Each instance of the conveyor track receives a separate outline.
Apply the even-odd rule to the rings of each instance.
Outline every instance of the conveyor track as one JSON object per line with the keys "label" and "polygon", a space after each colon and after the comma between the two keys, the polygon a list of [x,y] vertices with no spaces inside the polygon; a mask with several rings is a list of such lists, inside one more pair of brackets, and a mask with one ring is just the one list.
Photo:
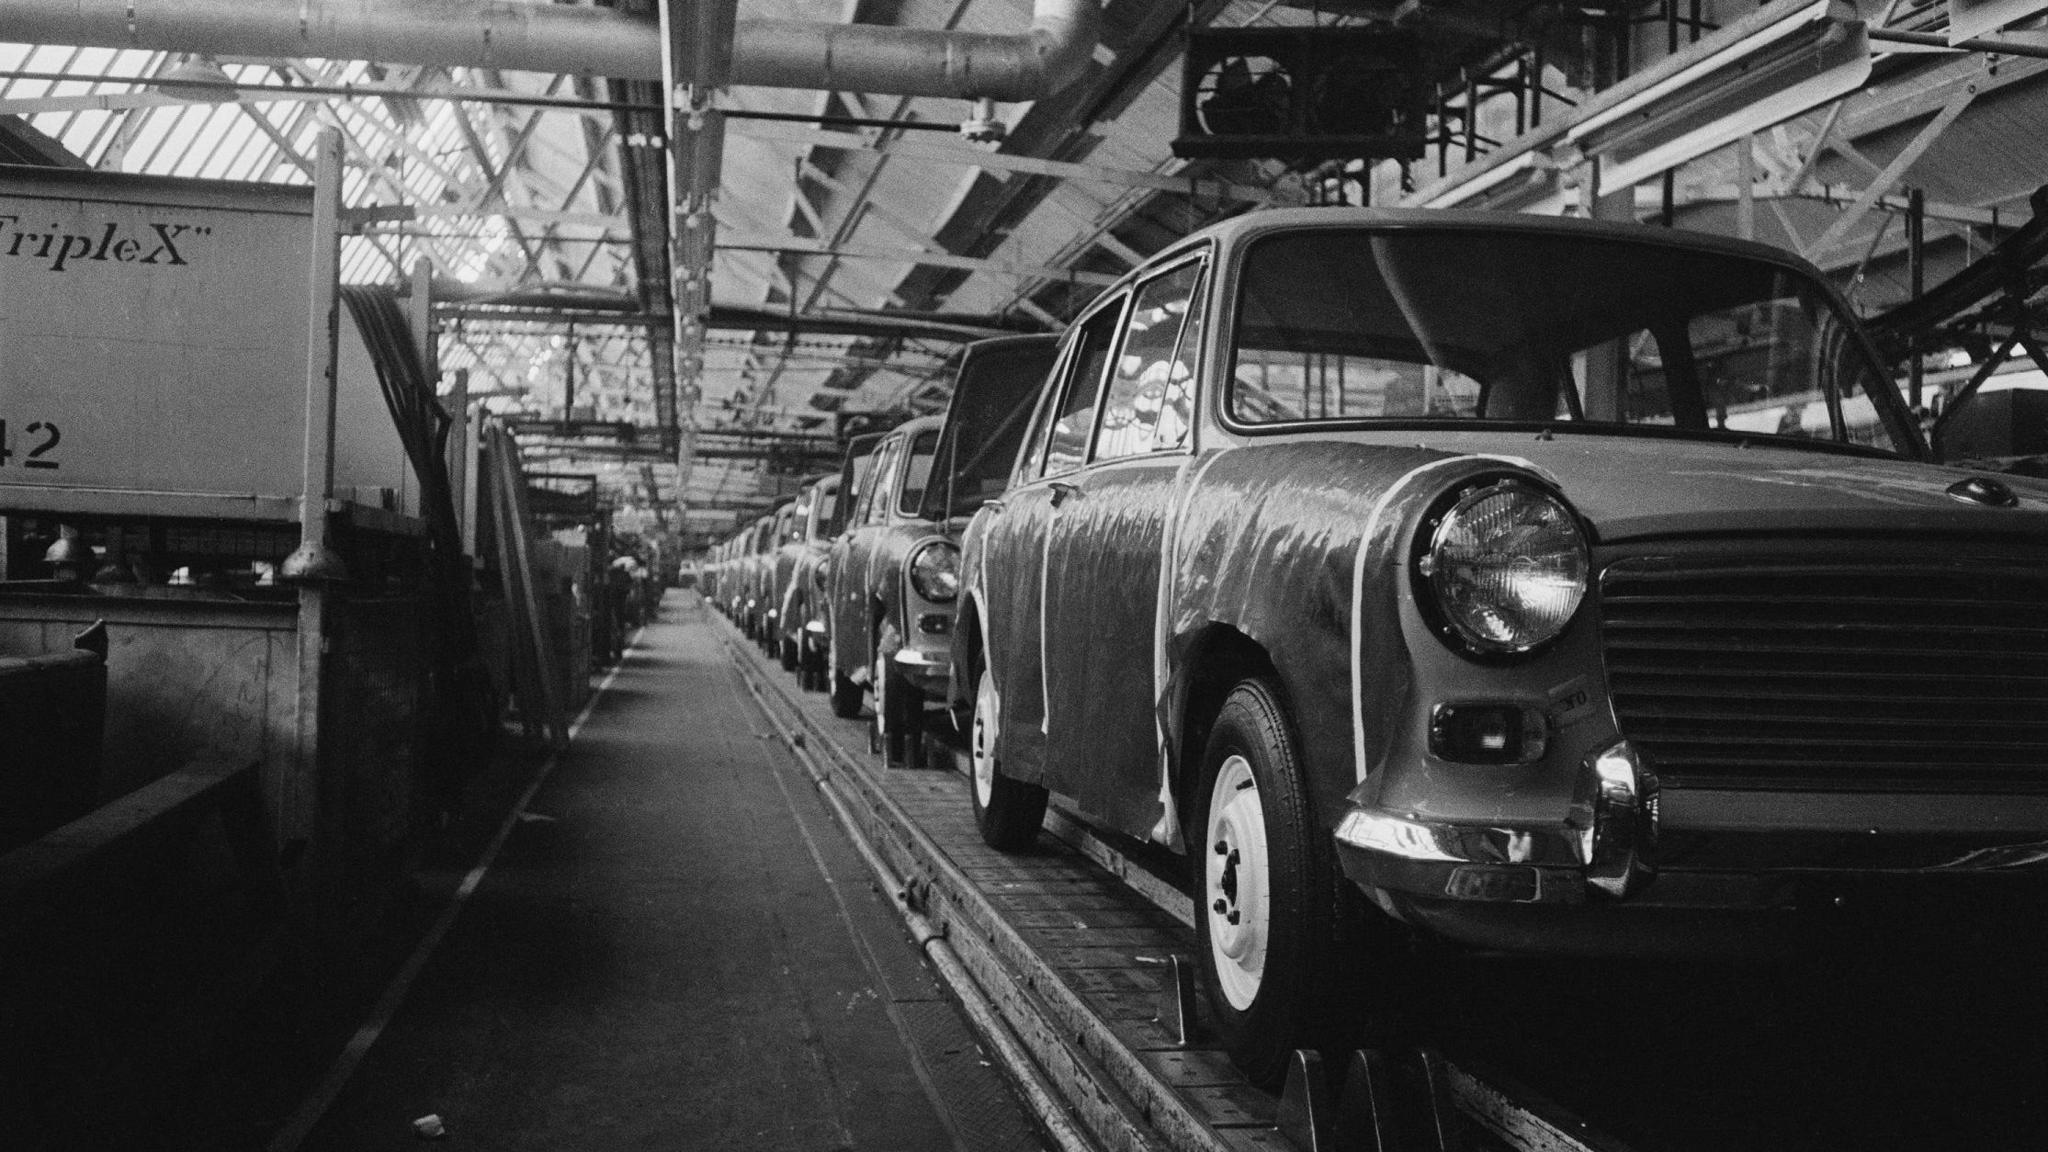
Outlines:
{"label": "conveyor track", "polygon": [[1626,1152],[1526,1089],[1430,1051],[1389,1058],[1359,1053],[1341,1075],[1327,1075],[1306,1055],[1278,1098],[1246,1082],[1193,1024],[1191,965],[1195,947],[1189,898],[1145,862],[1055,809],[1036,852],[1006,856],[985,846],[974,828],[964,779],[956,772],[889,768],[867,750],[863,726],[831,717],[820,698],[806,696],[729,626],[721,626],[738,671],[784,741],[807,765],[954,991],[994,1057],[1003,1062],[1057,1148],[1125,1152],[1375,1152],[1427,1148],[1456,1152]]}

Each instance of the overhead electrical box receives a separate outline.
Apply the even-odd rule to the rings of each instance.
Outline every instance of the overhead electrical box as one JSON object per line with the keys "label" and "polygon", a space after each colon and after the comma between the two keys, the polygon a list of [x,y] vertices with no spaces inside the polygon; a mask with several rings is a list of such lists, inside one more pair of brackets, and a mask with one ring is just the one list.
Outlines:
{"label": "overhead electrical box", "polygon": [[1419,158],[1425,153],[1427,100],[1423,49],[1417,37],[1401,30],[1368,28],[1191,29],[1184,64],[1179,137],[1171,144],[1175,156],[1309,160],[1352,158]]}

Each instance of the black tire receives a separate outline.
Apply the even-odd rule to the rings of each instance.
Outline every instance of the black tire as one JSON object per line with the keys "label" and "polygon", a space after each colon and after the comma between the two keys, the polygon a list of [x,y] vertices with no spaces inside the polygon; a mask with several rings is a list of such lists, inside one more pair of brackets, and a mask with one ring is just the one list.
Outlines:
{"label": "black tire", "polygon": [[884,752],[887,764],[913,768],[920,767],[924,703],[921,690],[897,673],[893,663],[884,660],[876,670],[877,690],[870,750]]}
{"label": "black tire", "polygon": [[861,686],[834,669],[828,673],[831,685],[829,700],[832,713],[837,717],[847,719],[858,719],[861,713],[865,692]]}
{"label": "black tire", "polygon": [[1044,820],[1049,793],[1044,787],[1001,775],[998,742],[1000,703],[985,668],[976,668],[974,713],[968,727],[969,790],[977,827],[985,843],[1001,852],[1018,852],[1032,847]]}
{"label": "black tire", "polygon": [[[1358,949],[1339,943],[1340,881],[1326,836],[1316,827],[1300,756],[1276,688],[1261,678],[1238,683],[1221,708],[1204,751],[1199,782],[1188,800],[1191,885],[1196,897],[1199,966],[1215,1028],[1230,1058],[1249,1079],[1263,1086],[1278,1087],[1296,1048],[1335,1048],[1355,1037],[1357,989],[1390,973],[1369,970]],[[1262,869],[1268,883],[1262,896],[1255,881]]]}
{"label": "black tire", "polygon": [[896,725],[902,744],[904,768],[923,771],[932,765],[926,751],[928,735],[925,726],[927,714],[926,701],[921,690],[908,687],[903,698],[905,702]]}

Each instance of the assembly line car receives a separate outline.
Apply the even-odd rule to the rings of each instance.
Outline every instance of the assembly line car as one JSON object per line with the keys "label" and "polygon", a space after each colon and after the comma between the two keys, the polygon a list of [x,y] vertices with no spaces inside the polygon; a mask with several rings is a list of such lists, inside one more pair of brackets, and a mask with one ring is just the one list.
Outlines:
{"label": "assembly line car", "polygon": [[825,656],[825,601],[819,590],[823,585],[824,566],[833,537],[837,534],[837,495],[841,480],[837,474],[814,480],[797,498],[794,536],[779,549],[777,557],[778,620],[776,654],[784,670],[796,673],[802,688],[823,690]]}
{"label": "assembly line car", "polygon": [[912,419],[883,435],[874,452],[870,476],[850,507],[846,527],[832,546],[829,564],[829,679],[832,709],[838,716],[857,716],[867,689],[874,689],[874,727],[878,747],[885,745],[893,758],[918,751],[905,736],[919,726],[925,695],[942,696],[957,583],[957,547],[923,511],[925,487],[931,477],[941,420],[929,416]]}
{"label": "assembly line car", "polygon": [[1103,295],[1067,331],[1008,490],[977,513],[963,539],[963,604],[953,650],[954,707],[970,711],[971,794],[982,835],[1004,849],[1031,843],[1052,792],[1094,824],[1185,853],[1210,1013],[1232,1058],[1256,1080],[1275,1082],[1294,1049],[1358,1036],[1403,998],[1417,941],[1516,953],[1729,957],[1864,904],[1921,933],[1915,912],[2004,880],[2038,893],[2048,843],[2048,485],[1932,464],[1917,426],[1841,295],[1804,262],[1766,246],[1660,229],[1521,216],[1322,208],[1251,213],[1178,241]]}
{"label": "assembly line car", "polygon": [[1033,335],[989,339],[964,346],[957,359],[948,411],[943,419],[927,417],[901,424],[876,446],[871,478],[848,504],[849,519],[831,554],[831,686],[834,710],[843,717],[858,714],[864,683],[875,691],[875,743],[891,757],[923,763],[925,704],[946,699],[954,609],[958,593],[958,539],[969,515],[1007,483],[1028,410],[1051,365],[1057,338]]}
{"label": "assembly line car", "polygon": [[773,658],[780,658],[783,627],[781,613],[788,578],[795,568],[795,552],[808,528],[808,506],[805,499],[807,490],[797,497],[784,502],[775,511],[768,541],[768,550],[763,559],[757,593],[759,624],[756,641],[763,653]]}
{"label": "assembly line car", "polygon": [[774,550],[776,512],[771,512],[758,518],[747,533],[738,567],[739,580],[734,599],[737,620],[744,635],[759,642],[765,622],[765,588]]}
{"label": "assembly line car", "polygon": [[824,555],[814,570],[814,595],[823,613],[825,657],[819,688],[828,693],[833,713],[842,718],[856,718],[860,715],[865,693],[861,683],[849,677],[842,681],[834,679],[832,672],[833,600],[837,584],[836,565],[840,555],[838,543],[851,526],[855,512],[866,490],[875,480],[874,468],[885,433],[873,432],[850,437],[839,475],[839,493],[831,535]]}

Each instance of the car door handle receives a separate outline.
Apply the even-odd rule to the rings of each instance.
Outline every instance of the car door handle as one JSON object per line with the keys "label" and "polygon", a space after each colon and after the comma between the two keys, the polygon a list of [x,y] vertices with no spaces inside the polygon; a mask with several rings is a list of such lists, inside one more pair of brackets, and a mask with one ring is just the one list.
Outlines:
{"label": "car door handle", "polygon": [[1051,503],[1054,508],[1058,508],[1065,500],[1079,493],[1079,488],[1074,484],[1058,481],[1053,481],[1048,483],[1051,491]]}

